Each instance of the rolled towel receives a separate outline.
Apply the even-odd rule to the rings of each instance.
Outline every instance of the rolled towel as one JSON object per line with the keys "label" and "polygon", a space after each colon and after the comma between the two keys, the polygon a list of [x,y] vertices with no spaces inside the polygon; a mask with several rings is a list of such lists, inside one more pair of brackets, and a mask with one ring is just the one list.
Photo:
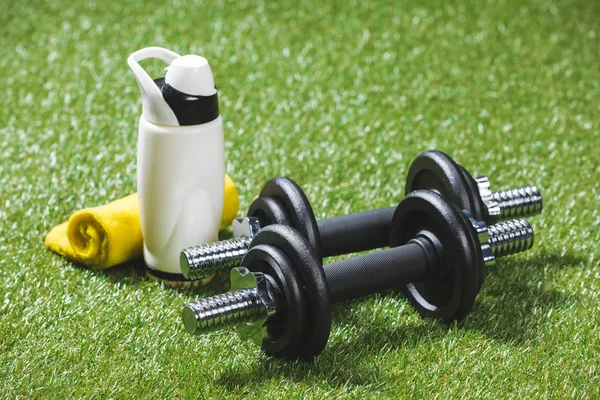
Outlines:
{"label": "rolled towel", "polygon": [[[51,229],[46,236],[44,242],[45,246],[66,258],[94,269],[104,269],[143,257],[143,240],[140,222],[137,193],[101,206],[84,209],[76,212],[65,222]],[[239,199],[235,185],[227,174],[225,180],[225,193],[221,229],[228,227],[237,214],[239,206]]]}

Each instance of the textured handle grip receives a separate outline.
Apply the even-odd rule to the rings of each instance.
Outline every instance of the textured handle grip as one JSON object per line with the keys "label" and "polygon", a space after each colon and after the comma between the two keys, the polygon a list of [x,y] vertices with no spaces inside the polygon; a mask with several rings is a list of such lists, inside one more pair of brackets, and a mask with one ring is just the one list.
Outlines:
{"label": "textured handle grip", "polygon": [[323,257],[327,257],[358,252],[380,248],[389,246],[390,225],[395,207],[385,208],[355,213],[347,215],[330,218],[318,221],[318,227],[321,239],[321,246]]}
{"label": "textured handle grip", "polygon": [[403,246],[377,251],[329,264],[324,266],[324,270],[330,293],[331,302],[340,302],[386,290],[398,287],[403,284],[424,281],[429,277],[430,257],[427,250],[417,243],[410,243]]}

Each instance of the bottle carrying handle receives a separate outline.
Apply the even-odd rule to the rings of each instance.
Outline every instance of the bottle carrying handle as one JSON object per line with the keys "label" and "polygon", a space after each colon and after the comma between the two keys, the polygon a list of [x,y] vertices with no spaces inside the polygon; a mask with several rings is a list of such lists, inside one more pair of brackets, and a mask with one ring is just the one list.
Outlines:
{"label": "bottle carrying handle", "polygon": [[179,124],[173,112],[164,100],[162,94],[152,78],[148,74],[140,65],[139,61],[152,58],[159,59],[170,65],[173,60],[180,57],[180,55],[167,49],[159,47],[148,47],[132,53],[128,58],[127,62],[135,76],[142,93],[143,114],[145,118],[151,121],[166,125],[178,126]]}

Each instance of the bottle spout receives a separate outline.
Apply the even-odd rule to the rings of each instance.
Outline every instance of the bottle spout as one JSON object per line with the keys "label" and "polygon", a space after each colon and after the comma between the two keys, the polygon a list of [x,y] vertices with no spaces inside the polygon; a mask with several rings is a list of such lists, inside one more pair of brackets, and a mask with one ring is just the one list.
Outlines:
{"label": "bottle spout", "polygon": [[127,61],[129,66],[133,72],[140,88],[141,92],[144,118],[150,121],[158,124],[174,126],[179,126],[179,123],[173,111],[166,102],[159,88],[153,80],[144,69],[140,66],[139,62],[146,59],[155,58],[159,59],[170,65],[175,60],[181,58],[180,55],[167,49],[159,47],[149,47],[136,51],[129,56]]}
{"label": "bottle spout", "polygon": [[217,93],[212,72],[208,62],[205,58],[197,55],[184,55],[184,56],[174,59],[171,64],[167,69],[165,79],[166,83],[178,91],[189,95],[198,96],[211,96]]}

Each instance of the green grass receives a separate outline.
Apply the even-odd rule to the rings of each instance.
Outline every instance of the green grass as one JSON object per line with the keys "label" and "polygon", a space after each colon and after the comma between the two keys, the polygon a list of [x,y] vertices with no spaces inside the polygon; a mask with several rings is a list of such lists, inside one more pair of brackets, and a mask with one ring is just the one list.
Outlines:
{"label": "green grass", "polygon": [[[593,1],[510,0],[457,2],[404,0],[397,2],[338,1],[327,4],[286,2],[136,1],[56,1],[6,1],[0,19],[1,79],[0,108],[0,398],[144,398],[242,396],[258,398],[398,397],[421,398],[598,398],[600,394],[600,192],[600,3]],[[74,265],[42,247],[44,234],[79,208],[104,203],[135,191],[137,119],[141,110],[138,88],[125,60],[133,50],[156,44],[184,53],[202,54],[209,59],[220,91],[220,108],[226,124],[227,169],[238,185],[244,211],[266,179],[285,174],[304,187],[319,218],[398,203],[408,165],[417,154],[433,147],[447,152],[472,172],[490,175],[496,188],[535,183],[545,195],[544,215],[530,219],[538,233],[533,251],[500,261],[488,276],[473,312],[462,322],[450,327],[421,319],[404,298],[390,294],[335,306],[332,336],[323,355],[311,363],[291,363],[270,359],[228,331],[192,338],[183,331],[179,315],[182,304],[204,294],[173,291],[146,278],[139,263],[97,273]],[[150,64],[156,77],[163,66]],[[224,289],[216,284],[209,293]]]}

